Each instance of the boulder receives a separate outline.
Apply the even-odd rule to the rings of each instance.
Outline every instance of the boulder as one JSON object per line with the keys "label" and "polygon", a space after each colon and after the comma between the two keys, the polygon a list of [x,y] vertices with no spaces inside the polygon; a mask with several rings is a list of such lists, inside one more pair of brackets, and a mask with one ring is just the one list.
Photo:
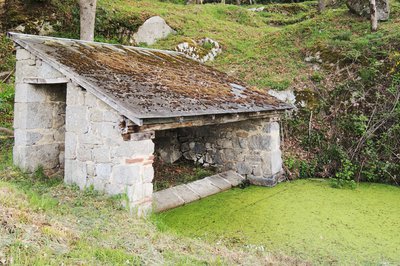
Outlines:
{"label": "boulder", "polygon": [[170,34],[175,32],[166,22],[164,19],[159,16],[153,16],[145,21],[142,26],[140,26],[138,30],[133,36],[134,41],[136,44],[143,43],[150,45],[154,44],[157,40],[165,38]]}
{"label": "boulder", "polygon": [[[367,0],[347,0],[346,3],[351,12],[360,16],[369,17],[370,11],[369,5],[369,1]],[[377,19],[380,21],[385,21],[389,19],[390,10],[389,5],[389,0],[376,0],[377,14]]]}

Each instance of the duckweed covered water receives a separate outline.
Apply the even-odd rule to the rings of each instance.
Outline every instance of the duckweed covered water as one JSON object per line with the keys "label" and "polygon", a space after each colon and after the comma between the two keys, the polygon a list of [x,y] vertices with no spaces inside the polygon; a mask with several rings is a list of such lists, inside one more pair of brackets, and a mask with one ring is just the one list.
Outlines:
{"label": "duckweed covered water", "polygon": [[156,219],[159,225],[166,229],[191,237],[198,237],[213,242],[222,241],[229,244],[275,252],[293,256],[319,264],[377,264],[386,263],[400,265],[400,188],[392,186],[379,184],[360,184],[356,190],[331,188],[328,181],[311,179],[282,183],[273,188],[258,187],[252,186],[245,189],[238,188],[215,195],[194,203],[157,215]]}

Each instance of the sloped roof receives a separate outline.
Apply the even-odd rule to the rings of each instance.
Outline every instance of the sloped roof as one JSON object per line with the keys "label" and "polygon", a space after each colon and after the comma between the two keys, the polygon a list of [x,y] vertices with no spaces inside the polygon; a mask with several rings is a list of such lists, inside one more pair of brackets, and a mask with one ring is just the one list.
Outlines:
{"label": "sloped roof", "polygon": [[213,68],[197,62],[178,52],[109,44],[22,34],[10,33],[11,38],[18,44],[60,71],[79,85],[92,92],[103,100],[139,125],[146,119],[226,114],[250,113],[254,112],[277,111],[291,108],[291,106],[279,101],[264,90],[251,87],[232,77]]}

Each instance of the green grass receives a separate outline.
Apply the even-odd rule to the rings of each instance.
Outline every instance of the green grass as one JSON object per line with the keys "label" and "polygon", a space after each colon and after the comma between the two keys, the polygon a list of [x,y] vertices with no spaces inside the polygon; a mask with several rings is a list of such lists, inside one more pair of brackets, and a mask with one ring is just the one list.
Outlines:
{"label": "green grass", "polygon": [[335,189],[331,187],[329,181],[319,180],[299,180],[294,182],[280,184],[273,188],[256,187],[252,186],[245,189],[234,189],[158,215],[155,219],[160,228],[165,231],[172,231],[182,235],[204,239],[213,243],[224,243],[228,245],[246,247],[250,249],[264,249],[278,253],[283,253],[319,264],[338,264],[342,265],[361,264],[369,264],[374,265],[388,263],[395,265],[400,263],[400,188],[387,185],[375,184],[360,184],[355,190],[345,189]]}
{"label": "green grass", "polygon": [[[138,21],[154,15],[161,15],[178,33],[170,36],[166,39],[157,42],[153,47],[165,49],[174,49],[176,45],[188,38],[197,39],[209,37],[218,41],[222,45],[223,53],[214,61],[208,63],[253,85],[263,88],[271,88],[280,90],[292,87],[301,89],[312,87],[315,78],[309,66],[304,62],[304,58],[307,54],[321,51],[327,64],[334,63],[347,58],[351,60],[363,57],[367,47],[375,45],[378,50],[380,45],[390,43],[390,39],[398,40],[400,23],[399,16],[399,4],[396,0],[391,2],[391,21],[380,24],[380,30],[376,33],[370,33],[368,20],[350,14],[346,6],[334,9],[329,9],[322,14],[316,14],[316,1],[291,4],[274,4],[266,5],[266,12],[250,12],[247,6],[239,6],[216,4],[194,5],[188,6],[151,0],[134,1],[126,0],[99,0],[99,7],[105,10],[113,10],[106,19],[113,19],[120,20],[121,17]],[[383,49],[390,53],[391,49]]]}
{"label": "green grass", "polygon": [[64,185],[61,177],[48,177],[39,169],[32,175],[25,174],[11,165],[11,142],[7,140],[7,146],[0,144],[0,262],[15,265],[168,265],[228,265],[249,263],[255,265],[259,265],[266,261],[287,265],[299,260],[283,256],[273,256],[266,252],[261,254],[240,248],[232,249],[220,244],[216,249],[214,245],[202,241],[180,236],[166,232],[160,232],[148,219],[139,219],[130,214],[123,206],[124,196],[109,197],[89,189],[82,191],[73,186]]}

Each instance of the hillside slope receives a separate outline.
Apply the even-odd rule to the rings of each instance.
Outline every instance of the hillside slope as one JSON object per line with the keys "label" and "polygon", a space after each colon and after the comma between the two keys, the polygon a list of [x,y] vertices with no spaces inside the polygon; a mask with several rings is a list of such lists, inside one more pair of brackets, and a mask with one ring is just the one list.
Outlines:
{"label": "hillside slope", "polygon": [[[398,103],[400,94],[400,3],[392,0],[391,20],[381,23],[378,33],[370,33],[368,20],[351,15],[344,6],[317,15],[315,2],[267,5],[266,12],[251,12],[244,6],[213,4],[187,6],[153,0],[99,0],[96,34],[98,41],[126,43],[126,36],[120,32],[133,32],[147,17],[160,14],[178,33],[155,44],[156,48],[171,49],[184,40],[210,37],[221,43],[224,52],[210,64],[259,88],[282,90],[287,89],[295,91],[299,110],[283,121],[285,164],[289,178],[302,177],[337,177],[336,186],[343,186],[359,180],[400,183],[400,108]],[[90,190],[82,192],[62,185],[59,181],[49,180],[39,172],[31,179],[11,167],[11,140],[0,137],[0,246],[0,264],[12,260],[18,264],[107,264],[111,265],[134,264],[268,264],[296,264],[300,261],[280,256],[273,256],[264,251],[248,249],[240,250],[219,245],[211,246],[200,241],[183,238],[157,231],[153,225],[133,219],[126,211],[118,208],[120,199],[108,200]],[[27,33],[38,33],[33,23],[37,19],[54,23],[54,36],[78,38],[78,13],[74,0],[51,0],[51,4],[23,4],[18,0],[7,0],[9,12],[2,18],[6,29],[25,24]],[[0,82],[0,127],[12,128],[13,78],[6,84]],[[10,71],[15,67],[11,44],[2,34],[0,42],[0,72]]]}
{"label": "hillside slope", "polygon": [[[289,178],[299,177],[339,177],[339,187],[354,180],[362,180],[399,183],[400,161],[399,120],[400,108],[398,103],[400,94],[399,54],[400,42],[400,2],[391,0],[391,20],[379,24],[379,32],[371,33],[368,20],[351,14],[345,6],[327,9],[323,14],[316,13],[316,2],[285,4],[270,4],[261,12],[249,11],[248,7],[218,4],[186,5],[150,0],[135,1],[129,0],[100,0],[98,4],[96,27],[96,39],[100,41],[126,43],[132,33],[150,16],[161,15],[178,33],[154,44],[156,48],[173,49],[182,41],[207,37],[214,39],[222,45],[223,53],[214,61],[208,63],[246,82],[264,89],[291,90],[296,94],[299,110],[282,124],[285,137],[285,155]],[[56,31],[53,35],[78,38],[78,11],[75,1],[51,0],[52,5],[46,3],[41,7],[18,4],[20,0],[8,0],[10,11],[5,20],[7,28],[26,23],[26,31],[36,33],[32,23],[38,14],[46,21],[53,23]],[[52,14],[43,14],[46,10]]]}

